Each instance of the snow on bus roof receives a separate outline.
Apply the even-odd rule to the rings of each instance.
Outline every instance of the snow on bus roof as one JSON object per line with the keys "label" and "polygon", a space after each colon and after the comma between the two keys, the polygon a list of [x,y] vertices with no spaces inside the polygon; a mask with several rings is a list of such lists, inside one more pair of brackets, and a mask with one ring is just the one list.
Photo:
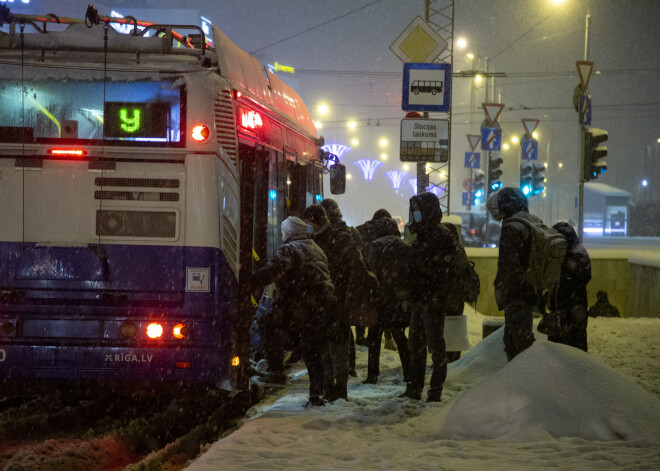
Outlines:
{"label": "snow on bus roof", "polygon": [[302,100],[295,92],[278,77],[274,75],[262,66],[257,59],[236,45],[215,25],[213,26],[214,42],[222,75],[226,76],[230,79],[251,92],[264,101],[302,126],[310,135],[317,137],[316,129],[313,122],[311,114]]}

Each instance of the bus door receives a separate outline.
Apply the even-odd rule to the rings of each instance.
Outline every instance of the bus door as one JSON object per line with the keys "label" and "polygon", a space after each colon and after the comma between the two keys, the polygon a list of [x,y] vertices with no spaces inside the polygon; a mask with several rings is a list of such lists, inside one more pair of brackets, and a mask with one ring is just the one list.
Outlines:
{"label": "bus door", "polygon": [[306,202],[307,169],[305,165],[300,165],[292,155],[287,153],[287,179],[286,183],[287,187],[287,217],[290,216],[300,217],[306,206]]}

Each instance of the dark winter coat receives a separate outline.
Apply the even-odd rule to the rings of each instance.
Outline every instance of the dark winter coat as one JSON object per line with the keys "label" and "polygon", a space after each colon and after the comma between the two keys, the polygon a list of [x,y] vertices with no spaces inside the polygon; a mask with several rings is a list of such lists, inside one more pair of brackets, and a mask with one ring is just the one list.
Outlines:
{"label": "dark winter coat", "polygon": [[407,327],[410,319],[410,313],[403,312],[402,303],[410,299],[410,278],[408,270],[411,266],[411,246],[405,243],[399,235],[385,235],[369,243],[365,259],[371,269],[379,279],[382,310],[380,318],[381,324],[386,327],[392,326]]}
{"label": "dark winter coat", "polygon": [[529,266],[529,259],[532,235],[528,226],[521,222],[507,221],[510,217],[515,217],[529,220],[533,222],[540,222],[539,218],[526,211],[526,201],[524,207],[518,212],[513,213],[509,210],[503,221],[501,230],[497,273],[494,284],[496,301],[499,309],[504,310],[513,303],[522,302],[528,305],[537,306],[540,300],[533,288],[525,279],[524,275]]}
{"label": "dark winter coat", "polygon": [[317,329],[321,326],[326,326],[330,320],[331,310],[336,300],[335,295],[335,288],[332,282],[328,266],[328,259],[319,246],[309,236],[298,236],[282,244],[272,259],[268,261],[266,265],[254,273],[254,281],[257,286],[263,286],[275,282],[278,290],[276,300],[277,310],[286,317],[285,321],[293,329],[299,329],[310,328]]}
{"label": "dark winter coat", "polygon": [[567,241],[567,250],[561,272],[561,279],[557,294],[557,302],[559,308],[569,311],[574,306],[580,306],[586,309],[588,305],[587,292],[587,284],[591,279],[591,265],[590,258],[585,248],[580,242],[579,238],[571,226],[566,223],[559,223],[552,226],[562,234]]}
{"label": "dark winter coat", "polygon": [[398,228],[398,225],[395,220],[390,217],[380,217],[382,218],[369,220],[363,224],[356,227],[361,236],[364,245],[362,251],[363,255],[366,255],[370,244],[377,239],[388,235],[392,235],[400,237],[400,232]]}
{"label": "dark winter coat", "polygon": [[338,231],[344,232],[350,235],[358,249],[361,253],[363,248],[364,242],[360,233],[356,228],[347,225],[347,223],[342,219],[335,219],[330,221],[331,228]]}
{"label": "dark winter coat", "polygon": [[548,336],[548,340],[568,345],[587,351],[588,347],[587,340],[587,291],[586,287],[591,278],[591,265],[589,255],[571,226],[567,223],[562,222],[556,224],[552,227],[562,234],[567,242],[567,251],[562,266],[560,284],[557,291],[556,304],[562,319],[562,332]]}
{"label": "dark winter coat", "polygon": [[334,229],[330,226],[314,234],[314,240],[327,256],[331,278],[335,287],[336,300],[334,325],[331,330],[338,335],[350,325],[351,295],[352,284],[353,280],[366,277],[367,269],[355,243],[350,235],[346,232]]}
{"label": "dark winter coat", "polygon": [[597,301],[588,311],[588,317],[620,317],[620,313],[618,309],[608,301],[607,293],[603,291],[599,291],[597,294]]}
{"label": "dark winter coat", "polygon": [[455,242],[450,229],[440,223],[442,219],[442,213],[436,196],[431,193],[425,193],[411,198],[411,208],[415,208],[421,212],[422,218],[421,222],[412,222],[409,229],[416,236],[411,246],[411,261],[409,268],[411,283],[411,300],[415,303],[430,304],[439,309],[439,314],[446,315],[458,315],[462,312],[463,302],[454,300],[449,285],[455,276],[449,263],[455,248]]}

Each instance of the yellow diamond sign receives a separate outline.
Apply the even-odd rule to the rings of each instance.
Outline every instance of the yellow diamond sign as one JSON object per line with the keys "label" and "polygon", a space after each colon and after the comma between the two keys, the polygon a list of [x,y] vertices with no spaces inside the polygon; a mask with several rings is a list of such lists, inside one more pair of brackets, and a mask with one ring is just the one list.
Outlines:
{"label": "yellow diamond sign", "polygon": [[407,27],[394,42],[390,47],[393,53],[405,63],[428,63],[433,61],[447,46],[447,42],[424,20],[418,15]]}

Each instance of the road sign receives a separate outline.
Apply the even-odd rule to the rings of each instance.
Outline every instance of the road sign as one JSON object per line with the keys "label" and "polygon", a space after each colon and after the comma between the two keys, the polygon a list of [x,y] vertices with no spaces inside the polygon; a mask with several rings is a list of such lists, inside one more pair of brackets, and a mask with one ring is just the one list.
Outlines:
{"label": "road sign", "polygon": [[462,205],[465,206],[471,206],[470,202],[469,199],[470,201],[469,195],[470,197],[470,193],[466,192],[462,192]]}
{"label": "road sign", "polygon": [[406,111],[439,112],[448,112],[450,107],[451,79],[451,65],[442,63],[405,63],[403,71],[402,109]]}
{"label": "road sign", "polygon": [[404,162],[448,162],[449,158],[448,145],[449,147],[449,123],[447,119],[402,119],[401,124],[400,151],[400,160]]}
{"label": "road sign", "polygon": [[502,132],[501,128],[497,127],[481,127],[481,150],[500,151],[501,147]]}
{"label": "road sign", "polygon": [[531,136],[534,132],[536,129],[538,125],[540,120],[538,119],[527,119],[523,118],[522,121],[524,127],[527,132],[527,134]]}
{"label": "road sign", "polygon": [[475,151],[480,143],[481,139],[481,135],[472,134],[468,134],[466,135],[472,151]]}
{"label": "road sign", "polygon": [[576,65],[578,72],[581,86],[583,91],[587,91],[594,64],[594,62],[590,61],[576,61]]}
{"label": "road sign", "polygon": [[405,63],[413,62],[420,63],[430,63],[447,48],[448,43],[429,23],[419,16],[416,16],[413,20],[392,44],[390,47],[391,51]]}
{"label": "road sign", "polygon": [[590,126],[591,124],[592,109],[591,104],[591,96],[586,94],[581,94],[579,97],[578,113],[579,117],[579,124],[582,125]]}
{"label": "road sign", "polygon": [[480,168],[480,153],[476,152],[466,152],[465,155],[465,168]]}
{"label": "road sign", "polygon": [[471,179],[468,177],[463,180],[463,188],[467,191],[471,191],[472,189]]}
{"label": "road sign", "polygon": [[538,142],[533,139],[521,139],[521,158],[524,160],[538,160]]}
{"label": "road sign", "polygon": [[497,122],[502,111],[504,107],[504,104],[496,103],[482,103],[482,106],[486,114],[487,119],[489,124],[492,126]]}

